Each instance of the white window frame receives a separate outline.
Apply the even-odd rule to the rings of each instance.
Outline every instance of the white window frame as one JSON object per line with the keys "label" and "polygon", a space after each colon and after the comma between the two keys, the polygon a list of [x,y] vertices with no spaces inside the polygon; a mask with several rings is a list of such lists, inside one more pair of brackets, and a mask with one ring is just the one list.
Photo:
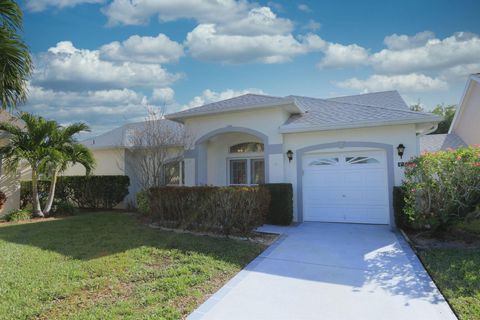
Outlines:
{"label": "white window frame", "polygon": [[[235,157],[228,157],[227,160],[227,174],[226,172],[227,180],[227,185],[234,186],[254,186],[259,184],[255,184],[251,183],[252,179],[251,168],[252,170],[252,160],[263,160],[264,162],[264,180],[265,178],[265,160],[263,156],[250,156],[246,157],[245,154],[240,154],[243,156]],[[245,160],[246,162],[247,178],[247,183],[245,184],[235,184],[231,183],[231,164],[230,164],[233,159],[233,161],[238,160]]]}
{"label": "white window frame", "polygon": [[[168,162],[165,164],[164,165],[164,171],[165,169],[165,167],[171,163],[172,162],[177,162],[177,164],[179,167],[179,184],[168,184],[164,182],[166,186],[183,186],[184,184],[184,160],[180,160],[178,161],[174,161]],[[164,179],[166,179],[166,172],[165,170],[164,173]]]}

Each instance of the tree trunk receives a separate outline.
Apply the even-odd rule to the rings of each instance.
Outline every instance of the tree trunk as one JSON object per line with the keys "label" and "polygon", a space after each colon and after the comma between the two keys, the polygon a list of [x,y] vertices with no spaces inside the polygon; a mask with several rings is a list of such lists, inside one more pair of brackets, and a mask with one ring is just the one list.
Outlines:
{"label": "tree trunk", "polygon": [[58,171],[55,169],[53,172],[51,180],[50,188],[48,197],[47,202],[43,211],[44,216],[48,216],[51,210],[53,203],[55,193],[56,183],[57,181]]}
{"label": "tree trunk", "polygon": [[33,210],[33,216],[40,217],[44,217],[44,216],[41,210],[40,202],[38,194],[38,178],[37,169],[33,167],[32,168],[32,192],[33,204],[32,202]]}

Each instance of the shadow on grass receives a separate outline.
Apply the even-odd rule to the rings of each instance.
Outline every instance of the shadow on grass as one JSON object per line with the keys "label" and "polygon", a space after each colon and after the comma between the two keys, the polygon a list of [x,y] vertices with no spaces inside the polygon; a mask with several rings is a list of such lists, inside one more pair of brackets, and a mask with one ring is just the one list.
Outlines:
{"label": "shadow on grass", "polygon": [[243,265],[259,254],[262,248],[254,244],[226,239],[221,239],[166,232],[152,229],[140,223],[134,216],[121,212],[96,212],[73,216],[62,219],[41,221],[35,223],[0,225],[0,239],[13,243],[37,247],[41,249],[55,252],[74,259],[88,260],[124,252],[131,249],[142,247],[151,247],[161,249],[174,249],[184,252],[196,253],[211,256],[229,263]]}

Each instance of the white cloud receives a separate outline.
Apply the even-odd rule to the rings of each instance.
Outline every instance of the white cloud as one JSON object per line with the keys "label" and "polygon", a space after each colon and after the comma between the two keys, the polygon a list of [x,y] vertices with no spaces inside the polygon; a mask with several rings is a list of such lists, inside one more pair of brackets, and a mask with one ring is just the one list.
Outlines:
{"label": "white cloud", "polygon": [[150,101],[150,102],[159,104],[161,105],[170,104],[174,101],[174,97],[175,91],[171,88],[168,87],[164,88],[154,88],[152,94]]}
{"label": "white cloud", "polygon": [[240,17],[245,15],[253,6],[246,1],[224,0],[199,1],[197,0],[178,0],[174,1],[168,0],[138,0],[134,1],[128,0],[113,0],[103,11],[108,18],[110,25],[124,24],[127,25],[139,25],[147,23],[152,16],[157,16],[162,21],[170,21],[180,19],[193,19],[199,22],[218,23],[230,21],[234,21]]}
{"label": "white cloud", "polygon": [[309,13],[312,12],[312,11],[308,5],[304,4],[299,4],[298,7],[299,10],[305,12]]}
{"label": "white cloud", "polygon": [[[463,32],[459,32],[442,40],[436,38],[432,38],[432,35],[427,33],[422,36],[422,41],[418,40],[418,34],[411,38],[404,36],[396,36],[386,41],[389,47],[394,49],[385,49],[372,55],[370,59],[373,66],[377,73],[396,74],[404,74],[412,72],[419,72],[423,71],[438,72],[442,70],[460,65],[470,64],[479,62],[480,52],[480,37],[475,34]],[[423,40],[424,44],[419,46]]]}
{"label": "white cloud", "polygon": [[49,49],[48,53],[41,55],[37,62],[32,84],[49,88],[65,90],[73,90],[78,91],[90,89],[102,89],[125,88],[148,86],[160,87],[169,85],[181,77],[181,75],[170,73],[157,64],[144,64],[133,62],[123,62],[117,63],[101,60],[99,50],[76,49],[70,41],[59,42],[55,47]]}
{"label": "white cloud", "polygon": [[172,40],[165,35],[161,33],[154,37],[145,36],[143,37],[136,35],[130,37],[126,40],[122,42],[116,41],[105,45],[100,48],[100,58],[105,60],[116,61],[133,61],[143,63],[166,63],[177,62],[182,55],[184,54],[182,45]]}
{"label": "white cloud", "polygon": [[238,90],[228,89],[221,92],[216,92],[209,89],[204,90],[201,95],[195,97],[188,103],[181,108],[183,109],[187,109],[204,105],[210,103],[223,100],[228,99],[249,93],[264,94],[264,93],[261,89],[251,88],[250,89]]}
{"label": "white cloud", "polygon": [[345,45],[334,43],[329,43],[324,51],[325,55],[318,65],[322,68],[332,67],[337,68],[354,66],[368,64],[368,50],[362,47],[355,44]]}
{"label": "white cloud", "polygon": [[361,79],[353,78],[336,83],[339,87],[357,90],[363,92],[367,92],[391,90],[398,90],[402,92],[418,92],[431,91],[444,90],[448,88],[448,84],[443,80],[436,78],[432,78],[422,74],[410,73],[412,74],[388,76],[375,74],[366,79]]}
{"label": "white cloud", "polygon": [[271,63],[280,63],[289,61],[295,56],[306,53],[313,50],[317,50],[316,46],[322,41],[318,36],[310,35],[303,37],[301,43],[290,34],[286,35],[262,35],[252,36],[232,35],[218,34],[215,24],[200,24],[195,29],[188,33],[185,44],[188,48],[189,52],[193,57],[201,60],[228,63],[246,63],[257,62],[270,64]]}
{"label": "white cloud", "polygon": [[303,28],[308,30],[315,31],[319,30],[321,28],[321,24],[318,22],[312,19],[310,19],[307,24],[304,25]]}
{"label": "white cloud", "polygon": [[28,10],[36,12],[45,10],[50,7],[54,7],[62,9],[68,7],[73,7],[81,4],[94,3],[104,3],[106,0],[26,0],[25,5]]}
{"label": "white cloud", "polygon": [[293,24],[290,20],[282,18],[278,18],[275,13],[273,13],[269,7],[252,8],[245,17],[237,20],[232,21],[227,23],[219,24],[217,29],[219,33],[233,35],[268,35],[285,34],[290,33],[293,29]]}
{"label": "white cloud", "polygon": [[423,46],[430,40],[434,39],[435,37],[434,33],[429,31],[425,31],[417,33],[413,36],[403,35],[399,35],[395,34],[385,37],[384,42],[388,49],[393,50],[402,50],[414,48],[418,47]]}

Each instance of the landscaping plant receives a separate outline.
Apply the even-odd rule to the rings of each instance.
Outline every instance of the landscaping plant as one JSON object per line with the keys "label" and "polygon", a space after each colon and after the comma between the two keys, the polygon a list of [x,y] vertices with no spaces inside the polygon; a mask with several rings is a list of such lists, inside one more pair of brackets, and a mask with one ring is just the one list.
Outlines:
{"label": "landscaping plant", "polygon": [[431,153],[425,153],[409,162],[406,167],[404,184],[405,196],[405,206],[404,211],[413,227],[419,229],[430,229],[435,230],[447,228],[453,221],[465,218],[469,212],[473,211],[480,201],[480,146],[473,146],[454,150],[449,150]]}
{"label": "landscaping plant", "polygon": [[2,209],[7,200],[7,198],[4,192],[0,191],[0,210]]}

